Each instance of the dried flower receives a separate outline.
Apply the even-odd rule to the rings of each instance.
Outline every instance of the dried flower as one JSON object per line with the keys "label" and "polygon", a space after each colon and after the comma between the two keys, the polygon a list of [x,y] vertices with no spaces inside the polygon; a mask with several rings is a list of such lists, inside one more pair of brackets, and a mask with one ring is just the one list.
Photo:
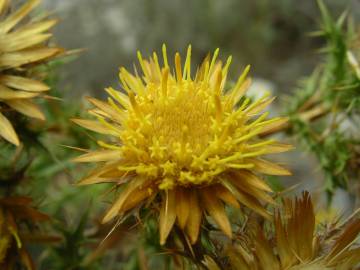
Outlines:
{"label": "dried flower", "polygon": [[34,263],[29,253],[26,248],[25,243],[31,238],[36,240],[36,235],[24,226],[20,226],[20,222],[24,221],[28,224],[34,225],[36,223],[49,220],[48,216],[40,212],[31,206],[32,202],[31,198],[23,196],[14,196],[10,197],[5,197],[0,199],[0,269],[15,269],[15,265],[18,264],[18,259],[24,267],[29,270],[35,269]]}
{"label": "dried flower", "polygon": [[31,101],[32,98],[40,96],[45,91],[49,90],[49,87],[42,82],[38,80],[34,74],[30,74],[30,70],[39,65],[44,63],[62,51],[58,48],[51,48],[45,43],[53,35],[46,32],[56,24],[56,20],[32,19],[26,22],[21,23],[25,18],[42,0],[29,0],[15,12],[8,12],[11,0],[0,0],[0,136],[15,145],[19,145],[19,139],[11,123],[4,113],[10,109],[30,117],[44,120],[44,116],[36,104]]}
{"label": "dried flower", "polygon": [[248,66],[232,88],[224,92],[231,56],[223,67],[217,60],[219,50],[216,50],[212,58],[207,57],[196,73],[195,77],[191,77],[191,45],[188,49],[184,67],[182,67],[179,52],[175,56],[175,73],[171,74],[165,44],[163,50],[163,66],[160,66],[157,53],[148,62],[138,53],[139,61],[143,75],[132,75],[124,68],[120,69],[120,81],[127,95],[111,88],[105,89],[110,96],[107,103],[90,97],[89,101],[96,107],[89,112],[96,116],[98,120],[73,119],[76,123],[88,129],[108,135],[109,142],[99,141],[100,150],[87,153],[74,160],[78,162],[100,162],[99,166],[79,184],[90,184],[106,182],[113,182],[118,186],[123,186],[116,200],[103,219],[106,222],[131,210],[146,202],[153,209],[160,209],[160,242],[164,244],[175,222],[188,236],[191,243],[195,243],[198,238],[202,218],[206,212],[227,236],[231,237],[232,233],[231,226],[224,208],[224,203],[236,207],[242,204],[255,211],[266,218],[270,217],[261,202],[275,203],[269,193],[271,189],[258,175],[289,175],[289,171],[276,164],[263,160],[260,156],[289,150],[291,146],[268,139],[259,139],[258,135],[286,122],[285,118],[277,118],[267,119],[269,112],[261,113],[274,99],[267,96],[253,102],[244,96],[252,80],[246,78],[249,68]]}
{"label": "dried flower", "polygon": [[[354,218],[349,220],[340,226],[337,221],[332,224],[323,224],[323,229],[316,227],[315,216],[311,199],[309,193],[305,192],[302,197],[292,201],[288,199],[284,200],[282,211],[278,211],[275,216],[274,227],[274,231],[265,230],[266,233],[259,229],[247,244],[240,244],[229,248],[228,253],[232,267],[231,269],[237,270],[256,269],[269,269],[280,270],[284,269],[299,270],[332,269],[345,270],[354,269],[360,261],[360,250],[354,242],[360,232],[360,219]],[[249,231],[254,230],[251,227]]]}

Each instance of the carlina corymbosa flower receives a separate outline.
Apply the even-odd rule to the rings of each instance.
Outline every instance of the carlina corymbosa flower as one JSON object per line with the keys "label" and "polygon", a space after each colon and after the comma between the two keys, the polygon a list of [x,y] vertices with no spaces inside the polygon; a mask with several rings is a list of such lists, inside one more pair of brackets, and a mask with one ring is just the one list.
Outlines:
{"label": "carlina corymbosa flower", "polygon": [[316,224],[315,219],[315,215],[312,202],[308,192],[304,192],[302,196],[294,200],[286,199],[283,201],[282,208],[276,211],[274,222],[271,226],[264,225],[264,229],[259,229],[254,233],[254,226],[249,229],[251,241],[247,241],[247,243],[238,243],[232,246],[227,249],[227,255],[230,260],[231,269],[236,270],[264,269],[281,270],[289,269],[290,270],[346,270],[357,269],[360,259],[360,249],[356,240],[360,232],[360,219],[353,216],[340,224],[339,217],[332,222],[327,224]]}
{"label": "carlina corymbosa flower", "polygon": [[11,0],[0,0],[0,136],[15,145],[19,145],[19,138],[6,114],[13,110],[30,117],[44,120],[44,116],[36,104],[31,101],[34,97],[41,96],[44,91],[48,91],[49,87],[41,81],[38,75],[33,71],[35,67],[39,66],[63,51],[59,48],[51,48],[47,45],[47,41],[51,38],[52,34],[46,32],[56,24],[56,20],[40,18],[26,19],[28,15],[42,0],[29,0],[15,12],[11,12]]}
{"label": "carlina corymbosa flower", "polygon": [[232,230],[224,207],[224,203],[235,207],[246,206],[266,218],[270,217],[262,203],[274,203],[269,186],[260,178],[260,174],[275,175],[289,175],[289,170],[259,157],[268,154],[290,150],[290,145],[280,143],[272,139],[260,139],[260,134],[283,124],[288,119],[280,118],[267,119],[269,112],[261,113],[274,99],[267,96],[253,102],[244,95],[250,84],[250,79],[246,78],[250,67],[247,67],[233,87],[225,91],[227,74],[231,61],[230,56],[224,66],[217,60],[218,48],[212,57],[207,57],[197,71],[195,76],[191,76],[191,45],[188,49],[184,65],[182,67],[180,54],[176,52],[174,72],[172,74],[164,44],[162,66],[156,53],[147,61],[138,53],[142,74],[133,75],[121,67],[119,76],[124,93],[110,88],[105,89],[110,97],[104,102],[94,98],[88,100],[96,107],[89,111],[98,120],[72,119],[78,124],[90,130],[107,135],[107,141],[97,141],[101,149],[81,155],[74,160],[78,162],[100,162],[99,166],[79,183],[90,184],[106,182],[114,182],[115,186],[121,188],[117,198],[102,220],[107,222],[118,216],[120,218],[133,209],[145,204],[150,208],[159,210],[160,243],[164,244],[175,223],[185,234],[192,244],[197,241],[202,220],[204,216],[210,217],[227,236],[232,237]]}

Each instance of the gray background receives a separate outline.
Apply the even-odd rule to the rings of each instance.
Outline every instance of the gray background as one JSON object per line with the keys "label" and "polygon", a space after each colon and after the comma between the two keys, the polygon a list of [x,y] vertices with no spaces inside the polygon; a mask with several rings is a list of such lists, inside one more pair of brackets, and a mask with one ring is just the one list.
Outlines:
{"label": "gray background", "polygon": [[[273,82],[276,91],[288,92],[294,85],[296,79],[310,73],[318,55],[315,51],[322,44],[320,40],[308,37],[307,33],[318,29],[319,13],[315,0],[247,0],[243,1],[237,0],[130,0],[126,1],[116,0],[44,0],[45,7],[51,10],[61,20],[55,30],[56,41],[67,49],[84,48],[88,49],[80,57],[63,68],[61,84],[64,91],[71,95],[80,96],[84,93],[101,94],[104,87],[117,84],[117,75],[119,66],[131,67],[136,58],[136,49],[141,50],[146,56],[154,50],[160,51],[162,42],[166,42],[172,54],[175,50],[185,53],[187,45],[192,43],[194,59],[199,61],[209,52],[220,46],[222,60],[230,54],[235,58],[231,69],[234,77],[247,64],[252,64],[252,75]],[[360,13],[360,2],[355,0],[324,0],[334,14],[338,15],[347,8],[358,18]]]}

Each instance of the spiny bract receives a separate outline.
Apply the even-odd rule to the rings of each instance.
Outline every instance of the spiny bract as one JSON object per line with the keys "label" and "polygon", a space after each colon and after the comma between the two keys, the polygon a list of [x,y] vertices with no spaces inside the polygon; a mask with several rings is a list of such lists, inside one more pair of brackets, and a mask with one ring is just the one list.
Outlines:
{"label": "spiny bract", "polygon": [[30,117],[40,119],[46,119],[36,104],[31,101],[32,98],[39,96],[45,91],[49,90],[49,87],[43,83],[30,71],[36,66],[42,64],[62,51],[58,48],[49,48],[46,43],[52,35],[46,32],[56,24],[56,20],[36,18],[31,19],[23,23],[21,23],[34,8],[40,4],[41,0],[30,0],[14,12],[10,12],[10,0],[0,0],[0,136],[15,145],[19,145],[19,138],[5,112],[13,110]]}
{"label": "spiny bract", "polygon": [[[38,211],[32,206],[33,202],[31,198],[24,196],[12,196],[6,197],[0,197],[0,269],[17,269],[21,266],[21,269],[35,269],[35,264],[31,258],[30,253],[27,249],[28,242],[32,241],[30,235],[34,239],[40,239],[38,234],[36,233],[37,223],[50,220],[48,216]],[[40,235],[42,239],[45,239],[44,235]],[[24,226],[26,222],[27,226]]]}
{"label": "spiny bract", "polygon": [[167,237],[176,221],[181,229],[185,231],[192,243],[196,242],[204,211],[208,213],[218,225],[224,233],[231,237],[231,226],[224,209],[224,203],[237,207],[243,204],[266,218],[270,216],[261,203],[274,203],[272,198],[268,193],[272,190],[257,174],[280,175],[288,175],[289,171],[275,164],[260,158],[260,156],[289,150],[291,146],[268,139],[259,139],[259,135],[285,123],[285,118],[267,119],[268,113],[261,113],[274,99],[267,96],[253,102],[244,95],[250,84],[250,79],[246,78],[249,68],[248,66],[232,88],[225,92],[226,80],[231,58],[230,56],[224,66],[217,59],[219,50],[216,50],[212,58],[207,57],[197,71],[195,77],[191,77],[191,46],[189,46],[183,68],[179,52],[175,56],[175,71],[171,74],[165,44],[163,50],[163,63],[161,67],[156,53],[147,61],[138,53],[142,74],[131,75],[125,68],[121,68],[119,74],[122,87],[127,94],[110,88],[105,89],[110,96],[107,103],[90,97],[89,101],[96,107],[89,112],[96,116],[97,120],[72,119],[78,124],[86,128],[109,136],[109,142],[97,142],[103,149],[83,155],[74,160],[78,162],[102,162],[91,174],[79,183],[90,184],[110,181],[124,186],[113,205],[104,218],[104,223],[146,202],[153,206],[160,202],[160,242],[165,243]]}
{"label": "spiny bract", "polygon": [[356,269],[360,261],[360,251],[359,246],[356,240],[360,232],[360,219],[352,216],[341,225],[338,217],[332,223],[316,225],[312,201],[308,192],[304,192],[301,198],[296,198],[295,200],[285,199],[280,209],[276,213],[273,226],[265,226],[261,228],[253,222],[249,222],[252,226],[244,230],[243,239],[246,234],[251,241],[236,244],[227,248],[227,255],[230,259],[231,269],[236,270],[264,269],[281,270],[345,270]]}

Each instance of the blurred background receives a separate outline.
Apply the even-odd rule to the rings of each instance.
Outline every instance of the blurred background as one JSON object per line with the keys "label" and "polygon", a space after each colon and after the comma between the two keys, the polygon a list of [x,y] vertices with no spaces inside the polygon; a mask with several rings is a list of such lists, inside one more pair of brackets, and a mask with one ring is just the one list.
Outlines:
{"label": "blurred background", "polygon": [[[88,93],[99,95],[103,93],[102,89],[110,85],[117,86],[117,74],[119,66],[132,67],[138,49],[145,55],[149,55],[153,50],[160,52],[162,43],[166,43],[171,54],[176,51],[184,54],[188,45],[192,43],[194,60],[198,62],[208,53],[219,47],[221,49],[220,56],[224,61],[229,54],[233,55],[232,78],[247,64],[252,65],[252,76],[271,83],[269,87],[282,92],[289,92],[294,86],[297,79],[310,73],[318,55],[315,50],[322,46],[319,40],[309,37],[308,33],[318,29],[319,11],[315,0],[300,1],[296,0],[262,0],[252,1],[226,0],[222,1],[214,0],[130,0],[45,0],[46,8],[52,10],[61,21],[55,31],[57,41],[67,49],[84,48],[88,49],[79,58],[63,68],[61,86],[69,95],[78,96]],[[325,3],[333,14],[337,16],[347,8],[355,18],[360,18],[360,0],[326,0]]]}

